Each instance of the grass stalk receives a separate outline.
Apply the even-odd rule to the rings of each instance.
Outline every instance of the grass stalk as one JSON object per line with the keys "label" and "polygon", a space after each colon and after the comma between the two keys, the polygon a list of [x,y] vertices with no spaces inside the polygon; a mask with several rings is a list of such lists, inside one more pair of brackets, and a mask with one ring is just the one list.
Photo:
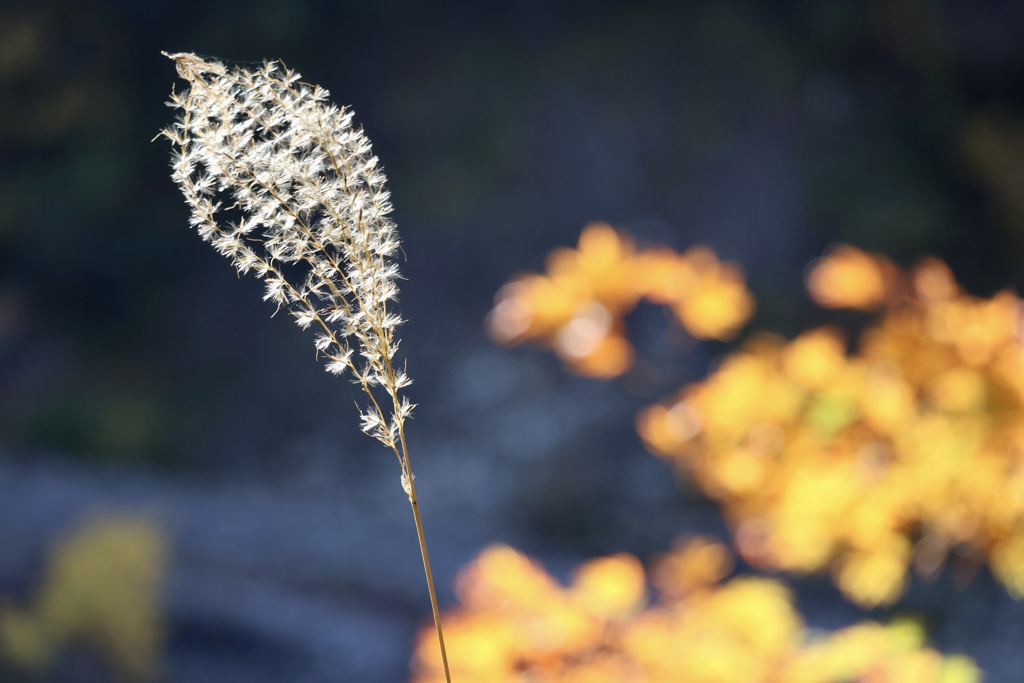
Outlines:
{"label": "grass stalk", "polygon": [[444,641],[442,625],[425,536],[413,477],[404,435],[404,428],[401,429],[400,436],[404,473],[403,483],[408,482],[408,488],[407,492],[412,509],[431,605],[435,627],[446,683],[451,683],[450,671]]}
{"label": "grass stalk", "polygon": [[[188,53],[168,54],[189,86],[185,93],[172,92],[170,106],[181,111],[175,124],[161,132],[175,147],[172,159],[172,178],[180,186],[199,235],[232,261],[238,273],[252,272],[265,283],[265,299],[288,311],[301,328],[317,327],[316,354],[327,358],[327,372],[350,376],[366,395],[366,404],[359,408],[363,431],[394,451],[402,470],[401,481],[412,508],[446,680],[451,682],[434,582],[406,442],[404,423],[415,407],[402,392],[412,380],[393,364],[398,345],[394,332],[403,321],[388,305],[397,300],[399,270],[394,258],[401,250],[383,174],[362,129],[353,128],[351,111],[328,104],[326,89],[299,81],[300,76],[277,62],[268,62],[258,71],[232,67]],[[390,414],[381,406],[386,395],[392,400]]]}

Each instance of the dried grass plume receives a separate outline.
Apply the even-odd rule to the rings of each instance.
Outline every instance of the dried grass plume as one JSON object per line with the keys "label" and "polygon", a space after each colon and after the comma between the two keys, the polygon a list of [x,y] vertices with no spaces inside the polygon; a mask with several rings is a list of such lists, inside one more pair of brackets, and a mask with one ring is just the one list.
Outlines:
{"label": "dried grass plume", "polygon": [[395,453],[401,466],[401,483],[412,504],[442,655],[445,650],[404,431],[414,406],[402,392],[411,382],[405,371],[394,362],[399,343],[394,333],[402,320],[396,311],[398,268],[395,258],[400,249],[383,172],[363,130],[352,127],[352,112],[328,103],[328,90],[301,81],[299,74],[272,60],[254,71],[232,67],[188,53],[169,54],[189,89],[171,94],[170,106],[180,111],[176,122],[161,133],[174,145],[172,177],[181,189],[199,235],[232,261],[238,273],[251,272],[265,282],[265,298],[289,312],[301,328],[316,328],[315,349],[325,359],[328,372],[350,376],[366,394],[360,410],[363,431],[381,441]]}

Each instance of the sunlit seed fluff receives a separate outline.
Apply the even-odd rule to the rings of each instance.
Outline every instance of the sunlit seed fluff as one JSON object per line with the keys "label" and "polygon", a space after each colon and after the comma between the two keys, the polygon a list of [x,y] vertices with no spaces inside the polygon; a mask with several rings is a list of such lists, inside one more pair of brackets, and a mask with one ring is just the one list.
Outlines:
{"label": "sunlit seed fluff", "polygon": [[[403,320],[390,306],[397,300],[399,269],[393,259],[400,250],[384,176],[363,132],[352,127],[352,112],[327,103],[328,90],[301,82],[300,75],[272,61],[252,71],[183,53],[170,56],[188,87],[183,93],[172,92],[169,105],[180,112],[175,123],[162,133],[173,144],[172,175],[191,211],[191,223],[201,237],[231,261],[239,273],[251,272],[265,282],[265,299],[289,311],[300,328],[316,328],[315,349],[331,374],[349,374],[367,393],[368,405],[361,410],[362,429],[395,450],[402,425],[414,406],[398,392],[411,382],[405,373],[391,365],[399,343],[393,334]],[[390,401],[377,401],[371,388],[380,386]]]}

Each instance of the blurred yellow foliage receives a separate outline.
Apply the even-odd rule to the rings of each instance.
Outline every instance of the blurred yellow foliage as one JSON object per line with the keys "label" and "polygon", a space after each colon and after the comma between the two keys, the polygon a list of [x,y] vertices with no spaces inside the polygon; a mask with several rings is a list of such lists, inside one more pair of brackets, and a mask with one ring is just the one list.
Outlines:
{"label": "blurred yellow foliage", "polygon": [[[977,683],[981,674],[967,657],[945,657],[923,646],[923,633],[917,625],[901,621],[888,626],[868,622],[826,635],[814,635],[805,628],[786,589],[777,581],[755,578],[735,578],[722,584],[733,563],[725,547],[708,539],[698,538],[682,544],[656,562],[651,579],[660,592],[660,600],[648,605],[645,573],[637,558],[624,554],[593,560],[579,568],[570,586],[564,588],[537,564],[506,545],[489,548],[461,572],[456,588],[462,606],[444,616],[453,680],[495,683],[526,681],[533,683],[628,683],[632,682],[747,683]],[[418,634],[413,664],[413,680],[417,683],[444,681],[432,627],[426,627]]]}
{"label": "blurred yellow foliage", "polygon": [[630,239],[604,223],[591,223],[582,231],[577,249],[560,248],[549,255],[546,274],[521,275],[501,289],[487,323],[492,337],[499,343],[512,344],[535,340],[554,350],[573,372],[599,378],[618,377],[632,366],[635,351],[626,338],[623,317],[642,300],[666,306],[692,335],[699,339],[729,339],[753,313],[754,299],[746,288],[743,274],[736,265],[721,263],[709,248],[694,247],[681,255],[665,247],[638,251]]}
{"label": "blurred yellow foliage", "polygon": [[51,548],[46,576],[29,605],[23,610],[0,602],[0,656],[17,668],[32,672],[44,671],[66,644],[75,641],[87,643],[100,652],[121,675],[134,680],[150,679],[155,671],[163,635],[158,596],[166,555],[165,538],[152,523],[136,518],[117,516],[98,516]]}
{"label": "blurred yellow foliage", "polygon": [[935,259],[926,259],[908,274],[883,259],[842,245],[821,259],[809,272],[808,285],[815,300],[829,307],[883,308],[879,319],[861,334],[856,352],[848,354],[843,336],[831,327],[808,331],[789,342],[764,334],[724,360],[706,381],[685,387],[673,400],[646,408],[637,418],[637,427],[647,447],[693,478],[707,494],[722,502],[740,553],[756,566],[804,572],[830,569],[841,590],[864,607],[892,603],[903,593],[909,565],[928,577],[935,574],[952,554],[965,566],[987,563],[1013,596],[1024,594],[1024,304],[1008,290],[986,300],[963,294],[946,265]]}
{"label": "blurred yellow foliage", "polygon": [[814,300],[820,305],[830,308],[850,308],[862,310],[871,310],[881,305],[892,288],[896,272],[895,266],[883,257],[867,253],[847,245],[838,245],[812,267],[807,277],[807,287]]}

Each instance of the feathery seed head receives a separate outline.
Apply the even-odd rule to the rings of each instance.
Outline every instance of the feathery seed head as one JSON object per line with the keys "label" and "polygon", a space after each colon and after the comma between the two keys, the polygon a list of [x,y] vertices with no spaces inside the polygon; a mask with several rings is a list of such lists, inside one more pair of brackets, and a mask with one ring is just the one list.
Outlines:
{"label": "feathery seed head", "polygon": [[[349,373],[367,394],[369,405],[362,413],[362,429],[398,452],[396,444],[413,405],[399,393],[411,380],[391,364],[398,346],[394,331],[404,320],[390,308],[397,299],[399,270],[393,258],[400,249],[384,175],[363,131],[352,127],[352,112],[327,103],[328,90],[301,82],[299,74],[272,60],[256,71],[232,67],[188,53],[167,54],[189,89],[172,93],[168,105],[180,111],[177,121],[161,133],[176,147],[172,155],[172,175],[191,210],[191,223],[201,237],[232,262],[239,273],[252,272],[265,283],[264,299],[288,310],[301,328],[316,327],[315,350],[327,359],[326,369],[333,374]],[[380,387],[394,408],[387,416],[372,387]]]}

